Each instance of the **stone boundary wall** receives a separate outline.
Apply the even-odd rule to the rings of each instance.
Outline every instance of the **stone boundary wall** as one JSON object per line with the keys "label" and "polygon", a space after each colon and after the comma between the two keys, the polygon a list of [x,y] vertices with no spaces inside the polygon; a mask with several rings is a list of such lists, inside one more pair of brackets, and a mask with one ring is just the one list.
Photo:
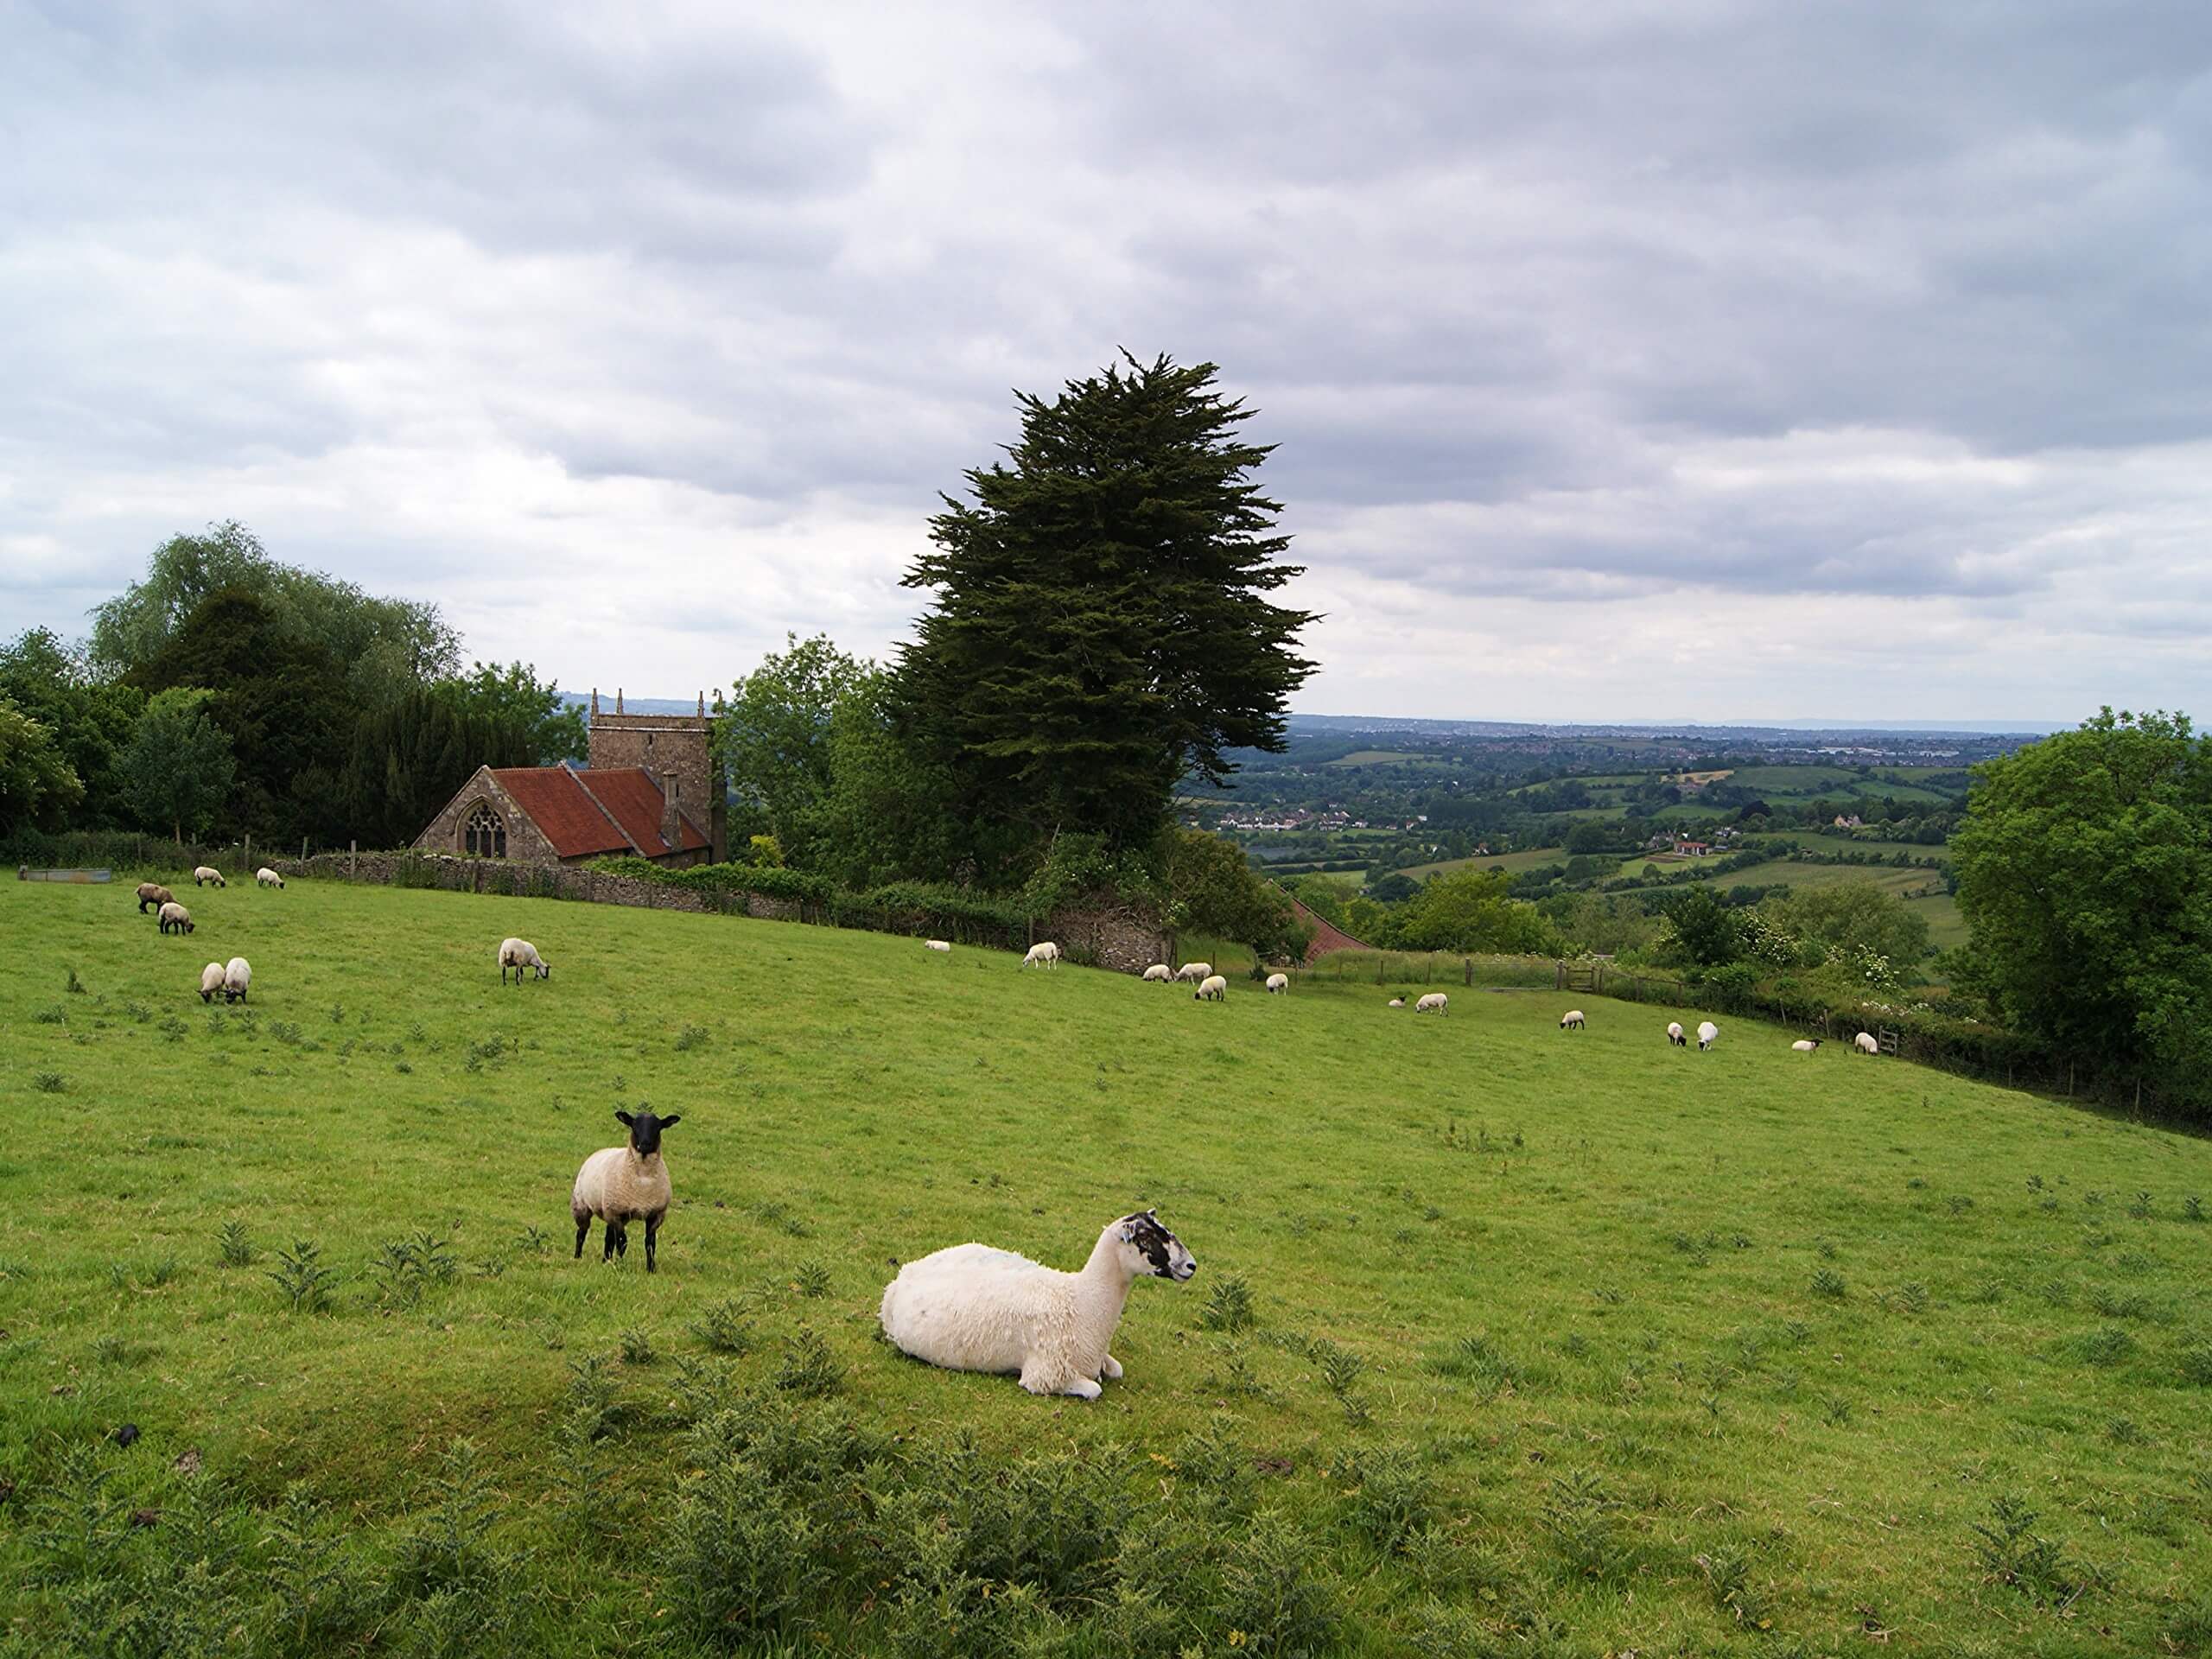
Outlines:
{"label": "stone boundary wall", "polygon": [[[707,891],[578,868],[528,864],[448,855],[386,853],[319,853],[306,858],[270,858],[267,865],[289,879],[329,880],[519,897],[536,897],[706,913],[740,914],[760,919],[849,925],[801,901],[753,893]],[[1168,959],[1167,938],[1145,914],[1126,906],[1100,905],[1070,908],[1042,919],[1033,930],[1035,939],[1053,938],[1071,955],[1119,972],[1140,975],[1147,965]],[[934,928],[926,912],[883,917],[874,931],[921,938],[935,934],[991,948],[957,925]]]}

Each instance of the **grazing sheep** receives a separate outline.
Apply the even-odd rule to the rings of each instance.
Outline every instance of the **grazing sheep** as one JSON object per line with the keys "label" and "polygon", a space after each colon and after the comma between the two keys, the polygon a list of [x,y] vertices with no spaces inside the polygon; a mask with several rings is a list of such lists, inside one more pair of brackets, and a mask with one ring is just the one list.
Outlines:
{"label": "grazing sheep", "polygon": [[194,931],[194,925],[187,908],[173,900],[162,905],[157,913],[157,930],[163,934],[175,931],[181,935],[188,934]]}
{"label": "grazing sheep", "polygon": [[1671,1022],[1665,1027],[1669,1046],[1687,1046],[1687,1039],[1682,1026],[1677,1022]]}
{"label": "grazing sheep", "polygon": [[1387,1006],[1391,1008],[1403,1008],[1406,1005],[1404,997],[1394,997],[1388,1001]]}
{"label": "grazing sheep", "polygon": [[201,866],[195,868],[192,874],[195,886],[213,885],[219,888],[226,887],[226,881],[221,872],[211,867]]}
{"label": "grazing sheep", "polygon": [[940,952],[950,952],[952,947],[950,942],[938,939],[930,939],[924,942],[926,949]]}
{"label": "grazing sheep", "polygon": [[1858,1033],[1853,1039],[1854,1047],[1859,1052],[1870,1055],[1878,1055],[1880,1050],[1878,1039],[1872,1033],[1862,1031]]}
{"label": "grazing sheep", "polygon": [[680,1113],[660,1118],[643,1109],[634,1116],[617,1109],[613,1115],[630,1130],[627,1145],[595,1151],[582,1164],[572,1190],[571,1215],[576,1224],[575,1258],[579,1260],[594,1216],[605,1222],[602,1262],[626,1254],[626,1226],[631,1220],[645,1220],[647,1272],[655,1272],[658,1233],[671,1199],[671,1187],[660,1147],[661,1132],[680,1122]]}
{"label": "grazing sheep", "polygon": [[139,885],[136,891],[139,912],[143,915],[149,908],[157,909],[162,905],[173,902],[175,895],[166,887],[149,881]]}
{"label": "grazing sheep", "polygon": [[1587,1024],[1584,1011],[1576,1008],[1564,1014],[1560,1021],[1560,1029],[1584,1029]]}
{"label": "grazing sheep", "polygon": [[1415,1003],[1414,1009],[1414,1014],[1427,1013],[1448,1014],[1448,997],[1446,993],[1432,993],[1422,995]]}
{"label": "grazing sheep", "polygon": [[1173,979],[1173,970],[1165,963],[1157,963],[1147,966],[1141,976],[1143,981],[1148,982],[1168,982]]}
{"label": "grazing sheep", "polygon": [[1698,1046],[1700,1052],[1709,1050],[1717,1039],[1719,1029],[1711,1021],[1700,1022],[1697,1029]]}
{"label": "grazing sheep", "polygon": [[1808,1053],[1817,1051],[1821,1046],[1821,1039],[1806,1039],[1794,1041],[1791,1046],[1793,1052]]}
{"label": "grazing sheep", "polygon": [[1278,972],[1268,976],[1265,982],[1265,990],[1272,995],[1286,995],[1290,986],[1290,980],[1287,974]]}
{"label": "grazing sheep", "polygon": [[1177,970],[1173,977],[1177,982],[1193,982],[1204,980],[1213,973],[1212,964],[1203,962],[1189,962]]}
{"label": "grazing sheep", "polygon": [[200,993],[204,1002],[211,1001],[214,995],[225,989],[226,977],[225,964],[216,962],[211,962],[203,969],[200,982]]}
{"label": "grazing sheep", "polygon": [[1046,969],[1056,967],[1060,957],[1060,950],[1055,942],[1046,941],[1035,944],[1031,946],[1020,966],[1024,967],[1033,965]]}
{"label": "grazing sheep", "polygon": [[224,973],[224,993],[226,1002],[246,1001],[251,977],[251,969],[246,959],[241,957],[234,957],[226,963]]}
{"label": "grazing sheep", "polygon": [[273,887],[281,890],[284,887],[284,881],[281,875],[268,867],[263,867],[254,873],[257,884],[264,887]]}
{"label": "grazing sheep", "polygon": [[1224,1000],[1227,983],[1225,976],[1217,974],[1210,976],[1202,982],[1194,994],[1194,1000]]}
{"label": "grazing sheep", "polygon": [[907,1355],[947,1369],[1018,1375],[1021,1388],[1035,1395],[1066,1394],[1093,1401],[1102,1394],[1101,1380],[1119,1380],[1124,1369],[1108,1350],[1135,1278],[1149,1275],[1186,1282],[1198,1270],[1194,1258],[1150,1210],[1116,1219],[1103,1229],[1084,1268],[1074,1274],[1052,1269],[1018,1254],[973,1243],[941,1249],[905,1266],[882,1294],[879,1319],[887,1338]]}
{"label": "grazing sheep", "polygon": [[531,942],[510,937],[500,944],[498,954],[502,983],[505,984],[507,970],[512,968],[515,974],[514,982],[518,987],[522,982],[525,969],[534,969],[537,979],[550,979],[550,965],[540,956],[536,947]]}

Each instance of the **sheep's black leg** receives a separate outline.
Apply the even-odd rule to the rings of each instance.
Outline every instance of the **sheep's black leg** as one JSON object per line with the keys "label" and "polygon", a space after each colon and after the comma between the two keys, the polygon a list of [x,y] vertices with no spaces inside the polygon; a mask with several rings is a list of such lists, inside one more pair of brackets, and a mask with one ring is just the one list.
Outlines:
{"label": "sheep's black leg", "polygon": [[621,1232],[620,1224],[609,1217],[604,1223],[602,1262],[613,1260],[620,1241]]}
{"label": "sheep's black leg", "polygon": [[590,1229],[592,1217],[588,1213],[577,1221],[575,1258],[580,1260]]}
{"label": "sheep's black leg", "polygon": [[616,1232],[616,1251],[618,1257],[626,1257],[626,1220]]}
{"label": "sheep's black leg", "polygon": [[657,1236],[660,1223],[660,1217],[647,1217],[645,1223],[645,1252],[648,1274],[655,1272],[657,1241]]}

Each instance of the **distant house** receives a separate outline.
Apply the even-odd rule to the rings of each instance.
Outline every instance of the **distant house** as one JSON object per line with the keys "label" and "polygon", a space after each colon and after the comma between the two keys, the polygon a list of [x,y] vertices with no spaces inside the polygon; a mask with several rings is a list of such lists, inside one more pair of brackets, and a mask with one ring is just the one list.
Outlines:
{"label": "distant house", "polygon": [[1644,844],[1646,851],[1656,851],[1669,849],[1673,844],[1674,838],[1671,835],[1662,832],[1649,837]]}
{"label": "distant house", "polygon": [[1679,856],[1702,857],[1709,855],[1713,849],[1709,843],[1700,841],[1677,839],[1672,842],[1672,850]]}
{"label": "distant house", "polygon": [[1838,815],[1833,820],[1834,827],[1843,829],[1855,829],[1863,826],[1863,818],[1859,815]]}

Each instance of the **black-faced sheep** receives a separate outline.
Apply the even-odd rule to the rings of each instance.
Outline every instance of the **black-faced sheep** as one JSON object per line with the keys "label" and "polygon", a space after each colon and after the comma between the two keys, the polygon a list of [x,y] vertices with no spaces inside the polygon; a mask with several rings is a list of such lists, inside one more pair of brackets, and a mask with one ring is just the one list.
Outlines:
{"label": "black-faced sheep", "polygon": [[202,866],[195,868],[192,874],[195,886],[212,885],[219,888],[226,887],[226,881],[220,871],[212,867]]}
{"label": "black-faced sheep", "polygon": [[226,964],[225,969],[224,993],[226,1002],[247,1001],[252,972],[249,963],[244,957],[233,957]]}
{"label": "black-faced sheep", "polygon": [[174,901],[174,894],[169,889],[159,884],[149,881],[140,884],[136,891],[139,913],[143,914],[150,908],[158,911],[160,906]]}
{"label": "black-faced sheep", "polygon": [[285,887],[283,877],[269,867],[262,867],[255,872],[256,883],[264,887],[274,887],[281,890]]}
{"label": "black-faced sheep", "polygon": [[1560,1030],[1586,1028],[1586,1017],[1583,1010],[1576,1009],[1566,1013],[1560,1020]]}
{"label": "black-faced sheep", "polygon": [[498,954],[501,981],[505,985],[508,969],[512,969],[515,976],[514,983],[518,987],[522,982],[526,970],[534,970],[537,977],[542,980],[550,979],[550,965],[542,959],[534,944],[520,938],[510,938],[502,941]]}
{"label": "black-faced sheep", "polygon": [[661,1133],[681,1122],[680,1113],[662,1119],[644,1109],[633,1115],[617,1109],[613,1114],[630,1131],[626,1145],[595,1151],[582,1164],[572,1190],[571,1212],[576,1225],[575,1259],[580,1258],[594,1216],[605,1223],[602,1262],[626,1254],[626,1226],[632,1220],[645,1220],[647,1272],[655,1272],[658,1234],[671,1198],[671,1185],[660,1147]]}
{"label": "black-faced sheep", "polygon": [[1446,994],[1432,992],[1421,996],[1414,1005],[1414,1014],[1433,1013],[1442,1014],[1448,1014],[1448,997]]}
{"label": "black-faced sheep", "polygon": [[162,905],[157,913],[157,931],[165,934],[174,931],[187,936],[194,931],[194,925],[188,910],[180,904],[172,900]]}

